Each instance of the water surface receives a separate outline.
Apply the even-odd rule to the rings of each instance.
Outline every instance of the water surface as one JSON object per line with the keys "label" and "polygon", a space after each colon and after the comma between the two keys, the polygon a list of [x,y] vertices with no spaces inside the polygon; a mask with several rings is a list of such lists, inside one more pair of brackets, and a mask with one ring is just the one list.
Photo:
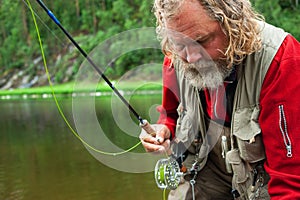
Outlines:
{"label": "water surface", "polygon": [[[162,191],[156,187],[152,172],[140,174],[141,173],[127,173],[115,170],[106,166],[93,157],[84,146],[71,132],[59,114],[54,102],[51,98],[50,100],[34,100],[0,101],[0,108],[1,112],[0,119],[0,200],[33,200],[37,199],[46,200],[95,200],[110,199],[115,200],[122,199],[148,199],[146,200],[162,199]],[[154,103],[160,102],[160,97],[142,97],[136,99],[135,107],[143,114],[147,114],[149,107]],[[59,102],[66,115],[67,119],[72,121],[72,99],[60,99]],[[106,103],[111,101],[100,100],[101,97],[96,101],[101,102],[95,106],[98,114],[109,113]],[[101,119],[101,123],[107,124],[108,128],[113,129],[114,128],[109,121],[106,122]],[[132,145],[138,141],[133,138]]]}

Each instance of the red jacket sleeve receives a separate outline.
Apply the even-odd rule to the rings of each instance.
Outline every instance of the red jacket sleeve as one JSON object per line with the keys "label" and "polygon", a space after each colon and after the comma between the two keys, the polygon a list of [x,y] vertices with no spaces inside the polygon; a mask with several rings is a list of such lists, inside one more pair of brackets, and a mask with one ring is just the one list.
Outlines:
{"label": "red jacket sleeve", "polygon": [[169,58],[165,57],[163,65],[163,69],[162,73],[163,79],[163,89],[162,94],[163,92],[162,101],[162,105],[157,108],[157,109],[160,113],[160,115],[159,119],[157,123],[162,124],[164,124],[170,129],[172,136],[173,139],[175,135],[176,122],[178,117],[177,108],[179,103],[178,98],[178,87],[175,69],[172,65],[172,61]]}
{"label": "red jacket sleeve", "polygon": [[[261,109],[259,121],[262,131],[263,140],[266,153],[266,157],[265,170],[269,173],[270,177],[268,190],[272,200],[300,199],[300,44],[289,34],[285,39],[277,53],[267,73],[262,87],[260,99]],[[289,147],[291,148],[289,153]]]}

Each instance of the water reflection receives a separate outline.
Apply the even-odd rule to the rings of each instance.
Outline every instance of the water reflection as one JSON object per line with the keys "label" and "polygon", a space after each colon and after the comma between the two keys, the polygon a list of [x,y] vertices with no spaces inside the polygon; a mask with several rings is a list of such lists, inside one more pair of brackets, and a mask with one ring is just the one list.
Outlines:
{"label": "water reflection", "polygon": [[[119,199],[162,199],[162,191],[156,188],[152,173],[140,174],[133,174],[121,172],[107,167],[98,161],[89,153],[78,139],[73,136],[59,114],[52,100],[30,100],[26,101],[2,101],[0,105],[1,114],[0,117],[0,199],[11,200],[16,200],[20,199],[25,200],[39,199],[48,200],[70,200]],[[68,120],[72,121],[71,99],[63,99],[59,101],[65,113]],[[150,106],[152,101],[159,102],[159,96],[150,101],[141,98],[142,105],[137,108],[143,114],[148,114],[147,102]],[[103,101],[97,110],[105,108]],[[110,130],[112,126],[107,125]]]}

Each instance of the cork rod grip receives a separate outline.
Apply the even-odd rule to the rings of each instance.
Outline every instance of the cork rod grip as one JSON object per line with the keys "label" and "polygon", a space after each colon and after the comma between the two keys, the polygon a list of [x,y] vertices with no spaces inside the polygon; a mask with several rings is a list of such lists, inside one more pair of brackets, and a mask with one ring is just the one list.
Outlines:
{"label": "cork rod grip", "polygon": [[156,136],[156,131],[155,130],[150,124],[147,120],[143,120],[143,124],[140,124],[141,127],[149,134],[154,137]]}

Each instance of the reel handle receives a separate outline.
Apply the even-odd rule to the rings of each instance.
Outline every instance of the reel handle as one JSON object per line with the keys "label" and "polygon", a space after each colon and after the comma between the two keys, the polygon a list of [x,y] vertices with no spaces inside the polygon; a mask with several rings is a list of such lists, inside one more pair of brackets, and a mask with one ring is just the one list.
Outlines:
{"label": "reel handle", "polygon": [[147,120],[143,120],[143,125],[141,122],[140,124],[141,128],[142,128],[149,134],[154,137],[156,136],[156,132],[155,130]]}

